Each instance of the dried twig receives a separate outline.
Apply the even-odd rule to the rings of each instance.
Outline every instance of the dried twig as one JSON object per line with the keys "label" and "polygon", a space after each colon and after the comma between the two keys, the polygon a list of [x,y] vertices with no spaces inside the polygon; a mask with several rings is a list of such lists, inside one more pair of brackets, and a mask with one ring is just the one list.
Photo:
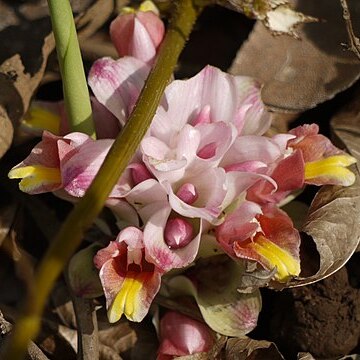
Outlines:
{"label": "dried twig", "polygon": [[93,299],[87,299],[76,296],[71,287],[69,281],[68,269],[66,269],[66,280],[73,304],[77,324],[78,344],[78,349],[77,358],[83,360],[99,360],[99,350],[98,327],[97,316]]}
{"label": "dried twig", "polygon": [[343,9],[343,17],[346,23],[346,26],[349,39],[350,43],[347,48],[352,51],[359,59],[360,61],[360,42],[359,38],[355,36],[351,19],[350,12],[348,7],[347,0],[340,0],[341,5]]}

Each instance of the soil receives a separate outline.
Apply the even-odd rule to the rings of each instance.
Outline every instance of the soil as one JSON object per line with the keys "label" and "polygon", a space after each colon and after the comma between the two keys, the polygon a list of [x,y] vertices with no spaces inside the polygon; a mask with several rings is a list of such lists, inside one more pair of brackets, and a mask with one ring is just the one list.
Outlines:
{"label": "soil", "polygon": [[360,338],[360,310],[359,267],[360,254],[356,254],[347,267],[343,268],[333,275],[322,281],[308,286],[286,290],[282,292],[275,293],[268,290],[264,292],[264,305],[263,314],[268,313],[266,317],[260,316],[259,327],[255,336],[261,336],[275,342],[286,359],[295,359],[298,352],[309,352],[317,359],[329,359],[347,354],[359,352],[357,348]]}

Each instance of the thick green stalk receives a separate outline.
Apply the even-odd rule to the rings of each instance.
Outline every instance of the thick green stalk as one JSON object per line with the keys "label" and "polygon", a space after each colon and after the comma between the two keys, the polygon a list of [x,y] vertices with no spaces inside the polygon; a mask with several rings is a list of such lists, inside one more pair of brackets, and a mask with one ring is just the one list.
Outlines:
{"label": "thick green stalk", "polygon": [[15,360],[22,359],[30,339],[35,337],[40,327],[41,315],[47,299],[55,281],[63,269],[65,265],[82,240],[85,231],[93,222],[95,218],[101,210],[106,199],[138,147],[149,126],[157,108],[165,88],[173,72],[182,49],[192,29],[200,9],[194,5],[192,0],[181,0],[176,3],[176,8],[164,40],[159,52],[157,60],[146,82],[135,107],[125,127],[115,141],[100,170],[86,194],[75,206],[52,243],[37,270],[33,286],[28,296],[22,316],[18,319],[5,358]]}
{"label": "thick green stalk", "polygon": [[51,17],[53,32],[55,37],[57,54],[62,77],[64,98],[69,124],[71,131],[76,131],[85,133],[95,138],[95,131],[92,116],[92,111],[89,94],[78,41],[72,11],[69,0],[48,0],[48,3]]}

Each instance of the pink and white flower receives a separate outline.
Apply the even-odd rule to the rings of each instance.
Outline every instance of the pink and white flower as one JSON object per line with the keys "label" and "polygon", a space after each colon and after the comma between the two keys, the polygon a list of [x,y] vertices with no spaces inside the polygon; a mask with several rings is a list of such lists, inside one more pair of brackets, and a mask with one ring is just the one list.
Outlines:
{"label": "pink and white flower", "polygon": [[143,232],[139,229],[135,227],[128,227],[120,232],[116,240],[112,242],[105,248],[99,251],[94,259],[95,266],[100,270],[100,279],[102,283],[106,299],[108,312],[108,317],[110,322],[115,322],[119,320],[123,314],[130,320],[139,322],[145,317],[153,299],[160,288],[162,271],[152,263],[145,260],[145,251],[143,239]]}
{"label": "pink and white flower", "polygon": [[[145,316],[154,297],[159,289],[162,275],[170,270],[189,267],[196,259],[202,238],[215,234],[218,243],[231,258],[255,261],[270,270],[276,267],[275,280],[286,281],[300,272],[299,244],[301,239],[290,218],[276,206],[291,192],[302,188],[305,183],[351,185],[355,176],[346,167],[354,163],[355,159],[334,147],[328,139],[318,134],[317,125],[304,126],[271,138],[263,136],[270,126],[270,118],[261,100],[261,85],[251,78],[227,74],[209,65],[197,75],[187,80],[175,80],[168,85],[149,129],[134,157],[111,193],[106,204],[125,219],[125,227],[108,247],[99,251],[95,258],[106,297],[110,321],[117,321],[124,313],[130,320],[139,321]],[[44,131],[42,140],[25,160],[13,168],[8,175],[12,178],[21,178],[20,189],[33,194],[50,191],[60,192],[72,198],[82,197],[93,180],[112,144],[117,131],[124,126],[136,103],[163,35],[158,16],[150,12],[141,13],[122,15],[112,24],[111,34],[121,55],[129,55],[117,60],[106,58],[96,61],[90,71],[89,84],[95,96],[94,104],[96,124],[101,139],[95,141],[84,134],[75,133],[59,136]],[[119,31],[123,31],[126,36],[119,38]]]}

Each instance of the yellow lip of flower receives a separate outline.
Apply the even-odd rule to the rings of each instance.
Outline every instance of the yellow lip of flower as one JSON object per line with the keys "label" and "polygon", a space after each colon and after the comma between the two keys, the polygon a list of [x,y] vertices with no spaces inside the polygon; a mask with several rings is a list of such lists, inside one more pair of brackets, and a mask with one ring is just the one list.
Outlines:
{"label": "yellow lip of flower", "polygon": [[9,172],[8,177],[11,179],[22,179],[19,184],[19,189],[25,192],[29,192],[43,185],[56,184],[61,184],[61,174],[60,169],[47,167],[40,165],[34,165],[30,166],[26,166],[13,169]]}
{"label": "yellow lip of flower", "polygon": [[305,180],[309,180],[321,177],[329,178],[334,180],[337,184],[345,186],[349,186],[353,184],[355,180],[355,176],[347,167],[357,162],[355,158],[347,154],[341,155],[336,155],[323,159],[311,162],[305,163]]}
{"label": "yellow lip of flower", "polygon": [[61,120],[60,116],[53,113],[41,107],[34,105],[36,106],[32,106],[24,117],[21,122],[23,126],[35,130],[47,130],[56,135],[59,135],[60,131],[60,124]]}
{"label": "yellow lip of flower", "polygon": [[260,255],[264,257],[272,266],[277,268],[277,272],[274,277],[280,282],[287,281],[288,278],[294,276],[298,276],[300,272],[300,263],[292,256],[286,251],[275,244],[263,236],[261,235],[256,238],[256,240],[248,245]]}
{"label": "yellow lip of flower", "polygon": [[135,13],[139,11],[144,12],[151,11],[155,13],[157,15],[159,15],[159,11],[155,4],[151,1],[149,0],[147,0],[142,2],[137,10],[132,7],[125,7],[121,9],[121,14],[131,14]]}
{"label": "yellow lip of flower", "polygon": [[116,296],[114,301],[110,307],[108,311],[108,318],[110,323],[113,323],[119,320],[124,313],[128,319],[133,320],[134,318],[134,314],[137,308],[142,306],[141,302],[139,298],[139,294],[143,286],[146,279],[146,274],[130,274],[125,278],[120,291]]}

